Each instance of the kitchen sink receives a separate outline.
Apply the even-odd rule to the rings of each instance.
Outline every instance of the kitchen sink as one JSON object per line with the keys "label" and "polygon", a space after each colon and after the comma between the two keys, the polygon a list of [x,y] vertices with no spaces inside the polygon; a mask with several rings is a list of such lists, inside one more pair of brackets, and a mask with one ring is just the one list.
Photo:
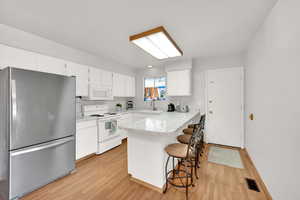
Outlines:
{"label": "kitchen sink", "polygon": [[146,110],[138,110],[134,111],[137,113],[148,114],[160,114],[164,112],[161,110],[148,110],[144,109]]}

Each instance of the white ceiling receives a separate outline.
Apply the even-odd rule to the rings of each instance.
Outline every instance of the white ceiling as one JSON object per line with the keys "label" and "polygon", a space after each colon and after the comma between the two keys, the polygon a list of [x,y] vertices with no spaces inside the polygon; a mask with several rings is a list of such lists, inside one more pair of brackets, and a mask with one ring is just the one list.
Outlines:
{"label": "white ceiling", "polygon": [[158,61],[129,42],[129,36],[162,25],[164,26],[184,52],[184,58],[191,58],[211,56],[220,56],[236,54],[244,50],[247,44],[270,9],[277,0],[192,0],[188,1],[170,0],[76,0],[50,0],[46,1],[36,0],[0,0],[0,22],[63,44],[134,67],[144,67],[148,65],[159,65],[163,61]]}

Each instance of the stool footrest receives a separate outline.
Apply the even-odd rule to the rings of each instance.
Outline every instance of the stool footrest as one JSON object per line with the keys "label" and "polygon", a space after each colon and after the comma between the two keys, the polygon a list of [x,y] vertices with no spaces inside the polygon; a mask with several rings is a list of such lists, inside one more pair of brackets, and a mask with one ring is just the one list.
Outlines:
{"label": "stool footrest", "polygon": [[[193,185],[192,181],[190,181],[190,183],[186,185],[186,183],[185,183],[187,178],[192,178],[192,177],[191,173],[184,171],[186,170],[181,170],[175,169],[174,170],[170,170],[167,174],[168,178],[167,179],[168,183],[169,183],[173,186],[181,188],[186,188],[187,186],[189,187]],[[181,176],[179,175],[174,177],[173,175],[176,174],[180,174],[180,172],[184,173],[185,174]],[[180,180],[181,185],[174,183],[175,180]],[[169,175],[172,174],[172,175],[170,178]]]}

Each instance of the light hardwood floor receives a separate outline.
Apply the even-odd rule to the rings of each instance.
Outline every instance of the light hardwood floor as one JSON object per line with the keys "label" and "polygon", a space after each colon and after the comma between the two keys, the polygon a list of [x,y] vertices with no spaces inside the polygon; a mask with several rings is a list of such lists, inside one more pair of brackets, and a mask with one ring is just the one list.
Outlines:
{"label": "light hardwood floor", "polygon": [[[22,198],[22,200],[149,200],[185,200],[185,190],[180,190],[170,186],[166,194],[162,194],[131,181],[127,173],[127,143],[123,142],[121,146],[113,149],[108,152],[101,155],[92,157],[77,164],[77,172],[54,182]],[[246,169],[238,169],[215,164],[206,161],[207,157],[206,155],[203,156],[199,173],[199,179],[195,182],[196,186],[190,190],[189,197],[190,200],[265,200],[269,199],[267,195],[263,191],[259,192],[252,191],[247,188],[245,181],[246,177],[254,178],[259,182],[260,190],[263,186],[257,179],[257,175],[245,151],[239,150]],[[206,154],[210,145],[206,145],[205,155]],[[145,156],[145,162],[147,162],[147,156]]]}

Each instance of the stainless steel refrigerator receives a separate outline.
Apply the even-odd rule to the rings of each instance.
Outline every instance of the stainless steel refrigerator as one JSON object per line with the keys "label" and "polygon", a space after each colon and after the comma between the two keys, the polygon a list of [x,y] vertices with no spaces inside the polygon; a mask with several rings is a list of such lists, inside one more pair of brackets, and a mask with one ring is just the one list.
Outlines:
{"label": "stainless steel refrigerator", "polygon": [[75,142],[76,120],[76,104],[75,95],[76,85],[74,77],[70,77],[26,70],[13,68],[6,68],[0,72],[0,200],[16,199],[73,171],[75,167]]}

